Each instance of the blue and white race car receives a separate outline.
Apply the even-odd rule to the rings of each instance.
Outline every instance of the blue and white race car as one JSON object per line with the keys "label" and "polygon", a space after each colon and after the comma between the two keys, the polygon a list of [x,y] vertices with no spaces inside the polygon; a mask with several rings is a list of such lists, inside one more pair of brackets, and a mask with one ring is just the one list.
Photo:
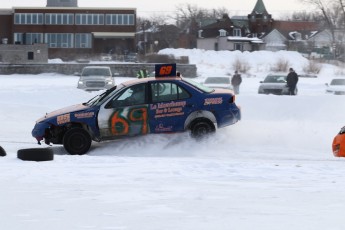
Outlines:
{"label": "blue and white race car", "polygon": [[82,104],[72,106],[49,113],[37,121],[32,133],[39,143],[43,140],[47,144],[62,144],[69,154],[86,154],[90,148],[92,141],[98,142],[125,137],[154,133],[168,133],[190,131],[193,137],[200,137],[206,134],[214,132],[218,128],[233,124],[241,119],[241,110],[235,103],[235,95],[231,90],[223,89],[212,89],[185,78],[176,73],[176,64],[164,64],[155,66],[156,77],[152,77],[128,81],[114,87]]}

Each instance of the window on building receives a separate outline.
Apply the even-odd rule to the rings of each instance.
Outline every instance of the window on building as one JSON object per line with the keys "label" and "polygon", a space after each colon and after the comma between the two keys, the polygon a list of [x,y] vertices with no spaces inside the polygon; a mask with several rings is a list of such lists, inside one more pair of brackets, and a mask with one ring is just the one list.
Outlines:
{"label": "window on building", "polygon": [[23,33],[14,33],[14,44],[23,44]]}
{"label": "window on building", "polygon": [[14,33],[14,43],[17,44],[23,44],[30,45],[36,43],[43,43],[43,34],[41,33]]}
{"label": "window on building", "polygon": [[49,33],[45,34],[45,41],[48,45],[49,48],[71,48],[75,47],[72,45],[74,44],[73,39],[73,34],[69,33]]}
{"label": "window on building", "polygon": [[220,30],[219,31],[219,36],[222,37],[226,36],[226,31],[222,29]]}
{"label": "window on building", "polygon": [[43,24],[43,13],[16,13],[14,16],[14,24]]}
{"label": "window on building", "polygon": [[52,25],[73,25],[74,23],[74,15],[72,14],[62,14],[48,13],[46,14],[45,15],[45,24]]}
{"label": "window on building", "polygon": [[242,43],[234,43],[234,50],[236,50],[243,51],[243,47]]}
{"label": "window on building", "polygon": [[29,53],[28,51],[28,60],[34,60],[34,52],[30,51]]}
{"label": "window on building", "polygon": [[76,14],[76,25],[104,25],[104,14]]}
{"label": "window on building", "polygon": [[203,30],[199,30],[198,33],[198,38],[202,38],[202,34]]}
{"label": "window on building", "polygon": [[92,36],[91,34],[83,33],[78,33],[76,34],[75,35],[75,48],[92,48],[92,42],[91,44]]}
{"label": "window on building", "polygon": [[134,15],[132,14],[106,14],[106,24],[109,25],[134,25]]}
{"label": "window on building", "polygon": [[237,28],[234,28],[233,31],[233,36],[240,37],[241,37],[241,29]]}

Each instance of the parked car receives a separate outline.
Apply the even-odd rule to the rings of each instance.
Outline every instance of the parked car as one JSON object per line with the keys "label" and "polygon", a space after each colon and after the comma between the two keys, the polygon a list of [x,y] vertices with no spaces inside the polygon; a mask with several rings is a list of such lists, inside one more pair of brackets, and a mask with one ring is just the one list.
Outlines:
{"label": "parked car", "polygon": [[138,62],[137,55],[137,53],[129,53],[125,55],[124,58],[125,62]]}
{"label": "parked car", "polygon": [[76,74],[81,76],[79,77],[77,88],[82,89],[88,91],[95,91],[105,89],[109,89],[115,86],[115,81],[114,76],[117,74],[113,74],[110,67],[106,66],[88,66],[83,68],[81,74]]}
{"label": "parked car", "polygon": [[337,95],[345,95],[345,78],[336,78],[331,80],[330,84],[326,83],[327,88],[326,89],[326,93],[331,93]]}
{"label": "parked car", "polygon": [[339,157],[345,157],[345,126],[343,127],[342,127],[339,133],[334,137],[332,145],[332,148],[334,156]]}
{"label": "parked car", "polygon": [[224,89],[212,89],[186,78],[176,76],[176,65],[163,64],[155,66],[159,76],[132,80],[122,83],[104,92],[85,103],[64,108],[47,114],[37,121],[31,135],[40,143],[43,139],[46,144],[62,144],[69,154],[85,154],[89,149],[93,140],[99,142],[107,140],[153,133],[168,133],[190,131],[192,137],[198,138],[215,131],[219,128],[234,124],[241,119],[241,112],[235,101],[235,97],[232,91]]}
{"label": "parked car", "polygon": [[[270,74],[263,80],[265,81],[260,81],[260,85],[258,91],[259,94],[266,94],[285,95],[289,95],[289,89],[287,85],[287,80],[286,82],[287,75],[274,74]],[[297,95],[297,90],[298,92],[297,86],[295,90],[296,90],[295,95]]]}
{"label": "parked car", "polygon": [[231,90],[233,89],[231,84],[230,79],[229,77],[207,77],[204,82],[203,84],[211,88],[216,88],[231,89]]}
{"label": "parked car", "polygon": [[101,61],[112,61],[112,55],[110,54],[102,54],[101,57]]}

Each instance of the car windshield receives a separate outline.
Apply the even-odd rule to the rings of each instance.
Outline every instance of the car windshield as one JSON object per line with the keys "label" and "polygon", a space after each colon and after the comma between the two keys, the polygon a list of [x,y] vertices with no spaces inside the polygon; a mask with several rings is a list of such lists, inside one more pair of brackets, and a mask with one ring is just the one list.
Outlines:
{"label": "car windshield", "polygon": [[208,87],[200,83],[194,81],[190,79],[182,78],[182,79],[191,85],[195,87],[204,92],[209,93],[213,92],[215,90],[213,89]]}
{"label": "car windshield", "polygon": [[230,78],[228,77],[208,77],[205,81],[206,84],[230,84]]}
{"label": "car windshield", "polygon": [[84,105],[93,106],[93,105],[97,105],[98,103],[102,103],[104,101],[108,99],[109,95],[113,95],[112,92],[117,91],[123,88],[124,86],[125,85],[121,84],[117,86],[115,86],[107,90],[101,94],[98,95],[89,100],[88,102],[82,104]]}
{"label": "car windshield", "polygon": [[111,75],[109,69],[105,68],[85,68],[82,73],[82,76],[109,76]]}
{"label": "car windshield", "polygon": [[286,83],[286,76],[274,75],[270,75],[268,76],[264,79],[264,83]]}
{"label": "car windshield", "polygon": [[331,85],[345,85],[345,79],[333,79],[330,84]]}

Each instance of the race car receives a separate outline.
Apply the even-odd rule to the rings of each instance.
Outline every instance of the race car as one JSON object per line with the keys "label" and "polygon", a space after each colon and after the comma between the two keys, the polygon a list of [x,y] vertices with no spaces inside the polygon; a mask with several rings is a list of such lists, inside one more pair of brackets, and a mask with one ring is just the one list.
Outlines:
{"label": "race car", "polygon": [[186,131],[190,131],[192,137],[198,138],[215,131],[219,128],[234,124],[241,119],[241,111],[235,102],[235,94],[229,89],[212,89],[182,76],[176,72],[176,64],[162,64],[155,67],[156,76],[128,81],[118,85],[93,98],[85,103],[64,108],[47,114],[36,122],[32,135],[40,144],[43,139],[46,144],[62,144],[68,153],[81,155],[87,153],[93,141],[99,142],[108,140],[153,133],[170,133]]}
{"label": "race car", "polygon": [[332,148],[334,156],[339,157],[345,157],[345,126],[343,127],[342,127],[339,133],[335,136],[332,144]]}

